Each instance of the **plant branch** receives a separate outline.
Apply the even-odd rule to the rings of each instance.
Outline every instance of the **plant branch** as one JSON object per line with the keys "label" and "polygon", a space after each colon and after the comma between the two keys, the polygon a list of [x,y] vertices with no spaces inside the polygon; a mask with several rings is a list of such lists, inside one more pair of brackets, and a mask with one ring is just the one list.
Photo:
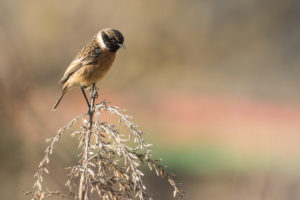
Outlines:
{"label": "plant branch", "polygon": [[93,127],[93,117],[95,110],[95,100],[98,96],[98,88],[96,88],[95,84],[93,84],[90,90],[90,97],[91,101],[89,105],[88,113],[89,117],[89,126],[85,132],[85,138],[84,151],[82,164],[82,168],[83,170],[81,174],[79,188],[79,200],[89,200],[89,177],[88,168],[90,140],[91,135]]}

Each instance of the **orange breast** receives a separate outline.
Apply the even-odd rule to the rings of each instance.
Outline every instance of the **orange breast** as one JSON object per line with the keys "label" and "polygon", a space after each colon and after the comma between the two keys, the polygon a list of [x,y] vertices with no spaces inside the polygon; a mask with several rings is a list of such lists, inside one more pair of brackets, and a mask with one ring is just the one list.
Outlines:
{"label": "orange breast", "polygon": [[94,83],[96,83],[102,79],[106,74],[112,65],[115,59],[116,53],[115,53],[105,50],[99,57],[96,63],[91,65],[87,65],[83,67],[73,74],[68,81],[69,87],[71,87],[70,89],[77,86],[81,87],[84,86],[88,87]]}
{"label": "orange breast", "polygon": [[111,67],[115,59],[116,55],[117,54],[109,51],[104,51],[102,55],[101,55],[97,61],[96,69],[92,76],[95,80],[96,82],[103,78],[103,77],[108,71]]}

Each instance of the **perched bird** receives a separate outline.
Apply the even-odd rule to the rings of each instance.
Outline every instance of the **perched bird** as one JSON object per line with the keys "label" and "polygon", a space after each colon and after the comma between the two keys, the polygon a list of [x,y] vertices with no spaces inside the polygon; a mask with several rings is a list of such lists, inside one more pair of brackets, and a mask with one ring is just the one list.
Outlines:
{"label": "perched bird", "polygon": [[124,38],[121,32],[115,29],[109,28],[105,28],[97,33],[89,43],[80,50],[78,54],[68,67],[60,81],[63,85],[62,89],[52,110],[56,109],[62,98],[67,92],[76,87],[80,87],[83,93],[86,100],[87,100],[84,90],[85,89],[96,83],[103,78],[110,68],[113,63],[115,59],[117,50],[121,47],[121,48],[125,48],[124,44]]}

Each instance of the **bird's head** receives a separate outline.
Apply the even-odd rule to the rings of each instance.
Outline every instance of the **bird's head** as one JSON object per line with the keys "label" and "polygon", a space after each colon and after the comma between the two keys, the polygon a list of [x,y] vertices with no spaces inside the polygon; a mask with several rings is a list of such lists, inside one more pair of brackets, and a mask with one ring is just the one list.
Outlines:
{"label": "bird's head", "polygon": [[125,48],[124,44],[123,46],[124,40],[124,38],[121,32],[115,29],[109,28],[105,28],[98,33],[97,38],[102,48],[105,48],[112,52],[116,52],[120,47],[123,48]]}

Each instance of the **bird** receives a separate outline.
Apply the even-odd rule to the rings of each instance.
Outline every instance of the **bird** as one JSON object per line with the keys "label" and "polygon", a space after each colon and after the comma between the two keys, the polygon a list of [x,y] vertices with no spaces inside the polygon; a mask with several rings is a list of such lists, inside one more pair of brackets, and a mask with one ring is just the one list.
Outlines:
{"label": "bird", "polygon": [[74,59],[70,64],[66,70],[63,76],[59,82],[63,85],[60,93],[52,109],[53,112],[57,107],[65,94],[69,91],[74,88],[80,87],[83,94],[89,106],[89,104],[84,90],[94,85],[104,77],[107,73],[111,67],[114,61],[116,56],[116,52],[121,48],[125,49],[124,42],[124,37],[121,32],[115,29],[111,28],[104,28],[94,35],[91,41],[82,48]]}

